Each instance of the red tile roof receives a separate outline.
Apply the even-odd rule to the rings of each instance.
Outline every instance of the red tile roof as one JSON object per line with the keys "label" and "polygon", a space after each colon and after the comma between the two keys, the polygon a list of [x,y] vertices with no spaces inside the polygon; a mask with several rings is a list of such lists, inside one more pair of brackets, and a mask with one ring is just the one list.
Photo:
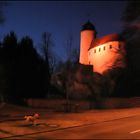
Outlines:
{"label": "red tile roof", "polygon": [[92,41],[92,42],[89,49],[93,48],[108,42],[113,41],[119,41],[120,39],[119,40],[119,35],[117,34],[110,34],[105,36],[104,36],[100,38],[98,38]]}

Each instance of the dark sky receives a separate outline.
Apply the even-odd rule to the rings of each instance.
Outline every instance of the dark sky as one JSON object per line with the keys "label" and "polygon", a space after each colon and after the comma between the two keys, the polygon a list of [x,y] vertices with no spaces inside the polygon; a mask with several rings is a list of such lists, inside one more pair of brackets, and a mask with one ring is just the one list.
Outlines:
{"label": "dark sky", "polygon": [[41,41],[41,36],[42,32],[46,31],[52,33],[53,40],[55,45],[54,48],[55,51],[60,58],[66,58],[65,48],[66,40],[71,33],[74,38],[73,42],[75,47],[79,48],[80,34],[81,26],[89,19],[94,25],[98,33],[97,36],[98,37],[112,33],[116,33],[121,31],[121,23],[120,19],[124,10],[126,5],[126,1],[69,1],[33,1],[13,1],[9,1],[7,6],[4,9],[4,13],[6,21],[0,28],[0,39],[2,39],[4,35],[8,33],[12,30],[17,34],[18,39],[26,35],[28,35],[32,38],[37,49],[39,50],[39,44]]}

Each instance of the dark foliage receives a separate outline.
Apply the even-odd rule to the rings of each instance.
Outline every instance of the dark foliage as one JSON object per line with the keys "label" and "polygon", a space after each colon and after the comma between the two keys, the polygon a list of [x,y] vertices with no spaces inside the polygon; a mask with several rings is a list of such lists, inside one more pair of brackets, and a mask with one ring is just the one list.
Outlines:
{"label": "dark foliage", "polygon": [[139,65],[140,59],[140,1],[129,1],[125,11],[122,19],[124,23],[123,31],[122,31],[121,35],[124,39],[126,43],[126,55],[127,69],[126,69],[124,86],[126,87],[127,95],[132,96],[139,96],[140,94],[140,74],[140,63]]}
{"label": "dark foliage", "polygon": [[26,98],[40,98],[45,97],[46,94],[48,89],[48,86],[47,86],[49,82],[47,76],[49,70],[44,60],[39,56],[34,48],[33,42],[31,38],[26,36],[21,39],[21,41],[17,42],[17,38],[14,32],[11,32],[11,33],[5,36],[3,40],[2,45],[0,49],[0,77],[0,83],[2,83],[0,90],[1,95],[2,95],[8,99],[8,101],[18,103],[22,103],[23,99]]}

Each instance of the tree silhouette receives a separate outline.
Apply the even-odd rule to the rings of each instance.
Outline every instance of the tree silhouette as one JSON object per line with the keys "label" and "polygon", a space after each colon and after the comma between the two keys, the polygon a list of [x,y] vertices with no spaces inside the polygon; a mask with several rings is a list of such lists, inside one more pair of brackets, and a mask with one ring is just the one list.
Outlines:
{"label": "tree silhouette", "polygon": [[125,11],[124,10],[124,14],[122,18],[124,24],[122,33],[121,34],[121,35],[124,39],[126,42],[126,54],[127,70],[126,74],[127,80],[126,84],[127,82],[128,93],[131,95],[140,95],[139,93],[140,89],[139,87],[140,81],[140,72],[139,74],[140,68],[139,62],[140,58],[140,22],[140,2],[138,1],[128,1],[128,4]]}
{"label": "tree silhouette", "polygon": [[36,97],[40,97],[44,96],[41,94],[44,94],[42,90],[43,90],[43,85],[42,81],[44,81],[42,75],[42,69],[40,69],[44,67],[40,66],[43,64],[40,57],[38,55],[36,51],[33,46],[33,42],[31,38],[29,37],[23,37],[19,43],[19,48],[17,64],[16,70],[17,86],[16,84],[17,89],[16,93],[22,93],[23,97],[27,98]]}
{"label": "tree silhouette", "polygon": [[42,51],[44,59],[45,59],[45,61],[49,68],[49,72],[50,76],[54,73],[57,61],[57,57],[54,51],[53,52],[54,42],[52,36],[52,34],[48,32],[44,32],[42,35],[41,52]]}
{"label": "tree silhouette", "polygon": [[0,63],[1,67],[1,77],[0,79],[6,82],[2,82],[3,87],[7,87],[3,89],[6,91],[2,91],[5,95],[9,97],[10,94],[11,96],[13,92],[13,88],[14,80],[13,82],[14,76],[14,71],[16,56],[17,41],[16,34],[14,32],[10,32],[9,34],[5,36],[2,43],[1,52],[1,59]]}
{"label": "tree silhouette", "polygon": [[45,71],[44,76],[46,80],[46,93],[48,93],[50,89],[50,81],[52,73],[53,73],[56,62],[55,56],[53,55],[51,51],[52,47],[54,44],[53,42],[51,33],[47,32],[44,32],[42,35],[42,42],[41,47],[43,54],[45,62],[45,68],[44,66]]}
{"label": "tree silhouette", "polygon": [[8,97],[8,101],[11,101],[15,103],[22,103],[23,99],[26,98],[30,98],[45,97],[46,91],[46,83],[48,82],[47,75],[48,68],[45,62],[37,53],[34,47],[33,41],[30,37],[26,36],[22,38],[19,42],[17,42],[17,38],[15,32],[11,32],[5,36],[2,43],[0,50],[0,84],[1,82],[0,91],[2,94],[1,98],[4,94]]}
{"label": "tree silhouette", "polygon": [[49,65],[49,51],[51,44],[52,46],[51,38],[51,34],[46,32],[44,32],[42,36],[42,48],[45,60],[47,66],[50,70]]}
{"label": "tree silhouette", "polygon": [[17,51],[15,51],[17,47],[18,43],[17,45],[17,39],[16,35],[12,30],[9,34],[4,37],[3,42],[4,54],[6,55],[5,58],[9,59],[10,62],[12,60],[13,62],[16,54],[14,53]]}
{"label": "tree silhouette", "polygon": [[64,47],[66,54],[66,61],[63,67],[65,67],[66,70],[70,70],[71,67],[74,67],[75,64],[78,64],[79,56],[77,48],[74,46],[74,38],[73,34],[70,33],[70,35],[69,33],[66,39],[65,49]]}

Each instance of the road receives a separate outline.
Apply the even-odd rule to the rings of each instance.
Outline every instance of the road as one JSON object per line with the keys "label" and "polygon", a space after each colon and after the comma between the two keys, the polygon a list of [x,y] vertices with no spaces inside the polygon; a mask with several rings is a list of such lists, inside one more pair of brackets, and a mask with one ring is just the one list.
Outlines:
{"label": "road", "polygon": [[[37,134],[26,135],[22,136],[23,139],[27,138],[27,139],[31,138],[36,139],[140,139],[140,115],[138,115],[136,116],[123,118],[109,121],[101,122],[97,123],[93,123],[81,126],[64,129],[60,129],[48,132],[36,133]],[[16,139],[22,138],[20,137],[10,137]]]}

